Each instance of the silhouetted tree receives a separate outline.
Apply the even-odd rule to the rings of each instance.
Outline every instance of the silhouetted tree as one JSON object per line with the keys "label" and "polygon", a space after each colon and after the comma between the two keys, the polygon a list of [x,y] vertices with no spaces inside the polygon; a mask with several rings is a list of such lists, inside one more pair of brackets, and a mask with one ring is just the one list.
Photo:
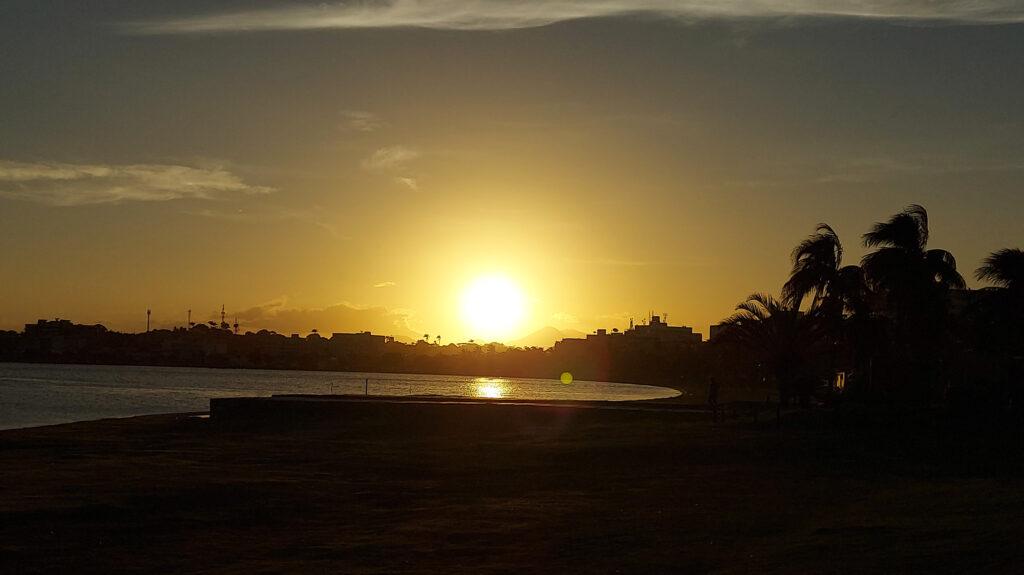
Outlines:
{"label": "silhouetted tree", "polygon": [[863,236],[864,245],[877,250],[864,256],[862,265],[870,283],[899,299],[911,299],[924,297],[933,287],[948,288],[965,288],[964,278],[957,272],[955,257],[949,252],[939,249],[927,249],[929,230],[927,211],[921,205],[911,205],[885,222],[876,223],[871,230]]}
{"label": "silhouetted tree", "polygon": [[[799,244],[792,252],[793,266],[790,277],[783,288],[783,302],[797,310],[807,296],[813,294],[808,312],[819,317],[829,340],[829,356],[831,367],[835,370],[849,371],[853,368],[864,381],[868,380],[876,345],[877,327],[869,312],[868,303],[871,294],[862,267],[854,265],[842,265],[844,250],[837,234],[828,224],[820,223],[813,234]],[[863,390],[867,385],[849,387],[852,390]]]}
{"label": "silhouetted tree", "polygon": [[837,235],[829,225],[823,223],[818,225],[815,233],[800,243],[792,252],[793,266],[790,277],[783,288],[783,300],[787,305],[798,309],[805,298],[814,293],[810,309],[837,316],[859,313],[864,310],[867,286],[862,268],[855,265],[842,266],[843,248]]}
{"label": "silhouetted tree", "polygon": [[[974,303],[968,310],[969,319],[974,325],[973,343],[984,349],[995,351],[1008,358],[1024,358],[1024,250],[1007,248],[991,253],[974,275],[979,279],[992,283],[999,287],[978,290]],[[1024,359],[1017,359],[1018,364]]]}
{"label": "silhouetted tree", "polygon": [[978,280],[987,281],[997,286],[1015,292],[1024,292],[1024,250],[1013,248],[1006,248],[992,253],[984,261],[983,265],[976,271],[975,275]]}
{"label": "silhouetted tree", "polygon": [[737,346],[749,353],[778,388],[781,403],[787,403],[792,396],[796,395],[806,402],[822,374],[822,352],[826,343],[819,318],[813,315],[803,313],[794,307],[763,293],[754,293],[736,307],[737,312],[725,320],[721,340],[723,344]]}
{"label": "silhouetted tree", "polygon": [[899,382],[906,398],[926,399],[940,390],[939,382],[946,372],[943,367],[951,350],[947,332],[947,295],[950,288],[965,288],[964,278],[957,272],[955,259],[950,252],[939,249],[928,249],[929,227],[927,211],[921,205],[911,205],[885,222],[876,223],[863,237],[864,246],[877,249],[863,257],[862,264],[869,284],[885,298],[885,313],[893,322],[890,345],[893,355],[886,371],[892,383]]}

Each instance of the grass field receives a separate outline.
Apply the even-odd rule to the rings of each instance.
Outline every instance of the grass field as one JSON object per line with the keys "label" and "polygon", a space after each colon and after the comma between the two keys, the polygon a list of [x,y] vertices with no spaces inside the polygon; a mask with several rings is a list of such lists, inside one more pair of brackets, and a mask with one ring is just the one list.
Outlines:
{"label": "grass field", "polygon": [[777,431],[771,423],[728,422],[714,426],[707,417],[641,412],[609,415],[596,411],[566,410],[565,416],[525,425],[517,418],[495,418],[486,426],[451,425],[449,420],[406,425],[401,415],[308,427],[225,428],[202,418],[167,415],[0,432],[0,571],[15,573],[156,571],[160,572],[521,573],[696,573],[1021,572],[1024,568],[1024,486],[1014,465],[971,458],[971,451],[934,449],[932,437],[886,442],[885,435],[808,422],[789,422]]}

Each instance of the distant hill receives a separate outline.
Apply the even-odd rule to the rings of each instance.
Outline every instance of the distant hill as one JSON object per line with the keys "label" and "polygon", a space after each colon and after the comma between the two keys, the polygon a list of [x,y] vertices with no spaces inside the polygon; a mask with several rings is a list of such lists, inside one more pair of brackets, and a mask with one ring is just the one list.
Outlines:
{"label": "distant hill", "polygon": [[548,348],[553,346],[555,342],[567,338],[580,338],[585,337],[586,333],[575,330],[559,330],[550,326],[546,326],[519,339],[508,342],[508,345],[519,347],[539,347]]}

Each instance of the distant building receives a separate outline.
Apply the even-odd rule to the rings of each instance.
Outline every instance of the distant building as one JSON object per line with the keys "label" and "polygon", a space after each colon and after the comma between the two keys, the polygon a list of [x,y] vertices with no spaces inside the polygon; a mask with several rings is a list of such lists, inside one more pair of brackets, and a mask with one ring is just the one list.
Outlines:
{"label": "distant building", "polygon": [[36,352],[61,354],[75,352],[97,346],[101,338],[107,333],[107,329],[101,325],[77,325],[68,320],[57,319],[52,321],[40,319],[34,324],[25,324],[24,335],[28,349]]}
{"label": "distant building", "polygon": [[651,340],[667,344],[694,345],[701,343],[702,337],[700,333],[694,333],[691,327],[683,326],[670,326],[661,320],[660,316],[653,315],[649,324],[636,325],[631,329],[626,331],[624,335],[628,338],[643,340]]}
{"label": "distant building", "polygon": [[556,342],[553,351],[574,356],[605,354],[611,351],[635,352],[640,351],[655,353],[673,353],[683,348],[694,347],[702,342],[702,335],[693,331],[691,327],[683,326],[671,326],[661,320],[660,316],[654,315],[648,324],[634,325],[624,332],[609,332],[605,329],[599,329],[583,338],[566,338]]}
{"label": "distant building", "polygon": [[709,333],[709,341],[714,341],[718,337],[719,337],[724,330],[727,329],[728,325],[719,323],[710,326]]}
{"label": "distant building", "polygon": [[382,335],[374,335],[368,331],[355,333],[333,333],[329,341],[330,345],[335,351],[353,353],[382,353],[389,338]]}

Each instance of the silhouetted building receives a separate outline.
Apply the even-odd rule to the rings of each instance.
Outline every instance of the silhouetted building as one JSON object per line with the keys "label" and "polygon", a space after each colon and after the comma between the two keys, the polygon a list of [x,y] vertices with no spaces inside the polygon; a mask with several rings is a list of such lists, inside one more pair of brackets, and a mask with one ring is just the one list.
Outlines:
{"label": "silhouetted building", "polygon": [[374,335],[368,331],[355,333],[333,333],[329,341],[332,349],[339,352],[362,353],[382,353],[389,338],[382,335]]}
{"label": "silhouetted building", "polygon": [[640,340],[651,340],[662,344],[683,345],[695,345],[701,343],[702,337],[700,333],[693,332],[692,328],[687,326],[670,326],[661,320],[660,316],[653,315],[649,324],[637,325],[625,332],[625,337]]}
{"label": "silhouetted building", "polygon": [[621,333],[615,331],[609,332],[605,329],[599,329],[583,338],[566,338],[555,343],[553,352],[572,356],[605,355],[615,352],[624,353],[644,352],[650,354],[673,354],[684,348],[693,348],[702,342],[702,334],[693,332],[692,327],[682,326],[671,326],[661,320],[660,316],[654,315],[649,324],[636,325]]}
{"label": "silhouetted building", "polygon": [[85,349],[98,347],[103,336],[107,333],[107,329],[101,325],[77,325],[68,320],[57,319],[52,321],[40,319],[34,324],[26,324],[24,332],[27,350],[40,353],[57,354],[73,353]]}

